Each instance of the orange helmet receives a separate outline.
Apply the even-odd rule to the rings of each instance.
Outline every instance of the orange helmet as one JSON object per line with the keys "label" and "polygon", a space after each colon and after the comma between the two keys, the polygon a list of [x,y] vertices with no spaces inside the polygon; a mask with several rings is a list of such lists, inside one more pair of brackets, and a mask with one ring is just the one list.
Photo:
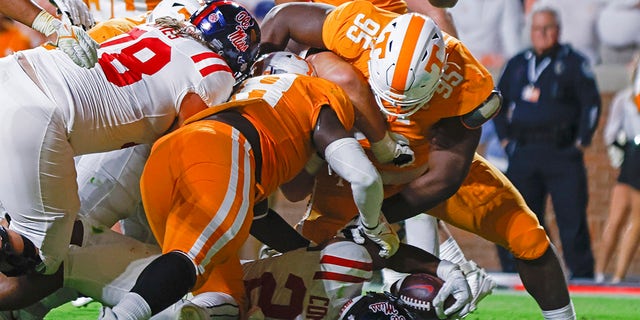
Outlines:
{"label": "orange helmet", "polygon": [[[435,92],[438,86],[445,62],[445,46],[443,36],[439,28],[429,17],[415,13],[409,13],[397,17],[391,21],[382,30],[370,52],[369,69],[369,82],[375,94],[375,98],[382,112],[388,115],[404,118],[408,117],[417,111],[429,101]],[[383,102],[390,104],[386,106]]]}

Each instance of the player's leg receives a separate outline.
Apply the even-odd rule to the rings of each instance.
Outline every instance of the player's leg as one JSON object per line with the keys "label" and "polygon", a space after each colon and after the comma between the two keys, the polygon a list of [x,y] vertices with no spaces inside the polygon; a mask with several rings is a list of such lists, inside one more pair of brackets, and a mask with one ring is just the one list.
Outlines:
{"label": "player's leg", "polygon": [[543,227],[539,223],[535,215],[527,206],[523,198],[503,174],[478,155],[474,160],[469,175],[457,193],[447,201],[429,212],[435,216],[452,225],[476,234],[510,250],[515,257],[518,271],[526,289],[535,299],[542,311],[545,319],[576,319],[562,268]]}
{"label": "player's leg", "polygon": [[627,227],[623,234],[618,257],[611,283],[617,283],[623,280],[626,274],[632,259],[638,247],[640,240],[640,191],[634,187],[630,189],[631,206],[629,214],[628,223]]}
{"label": "player's leg", "polygon": [[104,308],[101,317],[107,319],[126,314],[135,318],[144,318],[156,314],[177,301],[193,288],[198,288],[204,283],[212,270],[226,260],[234,257],[248,236],[254,196],[254,165],[249,144],[235,129],[220,123],[215,123],[201,131],[195,125],[162,139],[157,142],[145,168],[141,181],[142,196],[150,225],[164,253],[148,265],[142,272],[133,287],[113,309]]}
{"label": "player's leg", "polygon": [[136,213],[137,207],[141,202],[139,181],[151,147],[145,144],[108,152],[91,154],[80,156],[76,161],[77,175],[81,205],[80,214],[89,216],[95,221],[99,222],[103,225],[110,227],[120,220],[124,219]]}
{"label": "player's leg", "polygon": [[630,207],[630,191],[631,187],[622,183],[617,183],[612,187],[609,205],[609,213],[602,233],[600,246],[596,256],[595,275],[595,281],[599,283],[604,282],[605,278],[604,273],[622,234],[622,227],[627,217],[627,213]]}

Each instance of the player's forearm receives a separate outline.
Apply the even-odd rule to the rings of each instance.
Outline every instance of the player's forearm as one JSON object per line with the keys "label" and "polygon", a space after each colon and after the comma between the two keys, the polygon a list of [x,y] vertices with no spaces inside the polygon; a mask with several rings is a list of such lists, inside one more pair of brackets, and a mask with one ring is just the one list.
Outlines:
{"label": "player's forearm", "polygon": [[431,3],[425,0],[406,0],[407,4],[410,11],[424,14],[428,16],[435,21],[441,30],[457,38],[457,31],[455,27],[453,19],[450,13],[444,7],[438,6],[440,7],[435,6]]}
{"label": "player's forearm", "polygon": [[43,9],[36,4],[28,0],[17,0],[13,1],[4,1],[0,2],[0,13],[1,13],[11,18],[28,26],[31,26],[35,18]]}

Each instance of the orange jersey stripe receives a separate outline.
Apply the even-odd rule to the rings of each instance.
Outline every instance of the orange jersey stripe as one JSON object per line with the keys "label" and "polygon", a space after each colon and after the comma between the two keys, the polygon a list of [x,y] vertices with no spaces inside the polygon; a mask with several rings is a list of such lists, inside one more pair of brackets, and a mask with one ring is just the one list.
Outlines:
{"label": "orange jersey stripe", "polygon": [[[397,93],[402,94],[407,86],[407,77],[409,74],[415,54],[417,44],[420,37],[422,28],[425,22],[423,19],[413,16],[410,21],[408,29],[403,40],[403,46],[398,57],[398,61],[395,69],[391,87]],[[410,46],[407,44],[415,44]]]}

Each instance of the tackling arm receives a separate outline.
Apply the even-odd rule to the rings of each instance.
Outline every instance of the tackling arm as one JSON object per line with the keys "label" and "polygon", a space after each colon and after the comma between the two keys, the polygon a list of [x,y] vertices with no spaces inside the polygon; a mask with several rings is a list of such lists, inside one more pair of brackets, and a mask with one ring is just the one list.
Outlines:
{"label": "tackling arm", "polygon": [[31,26],[35,18],[43,9],[31,1],[27,0],[17,0],[13,1],[0,1],[0,13],[1,13],[11,18],[28,26]]}
{"label": "tackling arm", "polygon": [[457,38],[458,38],[457,30],[454,24],[453,18],[449,12],[443,8],[451,6],[443,6],[439,3],[439,7],[435,5],[434,2],[439,2],[439,1],[411,0],[406,0],[408,7],[412,12],[416,12],[424,14],[432,18],[441,29],[443,31]]}
{"label": "tackling arm", "polygon": [[442,119],[431,128],[430,138],[431,148],[428,163],[428,171],[405,187],[401,192],[385,200],[383,204],[383,212],[391,223],[403,220],[428,210],[455,194],[467,175],[479,141],[481,130],[477,129],[468,129],[462,123],[458,117]]}
{"label": "tackling arm", "polygon": [[261,53],[267,53],[275,51],[280,51],[286,48],[288,41],[291,39],[299,43],[316,48],[324,48],[324,44],[322,40],[322,28],[327,15],[334,7],[330,5],[315,3],[298,3],[294,2],[276,6],[266,15],[261,24]]}

